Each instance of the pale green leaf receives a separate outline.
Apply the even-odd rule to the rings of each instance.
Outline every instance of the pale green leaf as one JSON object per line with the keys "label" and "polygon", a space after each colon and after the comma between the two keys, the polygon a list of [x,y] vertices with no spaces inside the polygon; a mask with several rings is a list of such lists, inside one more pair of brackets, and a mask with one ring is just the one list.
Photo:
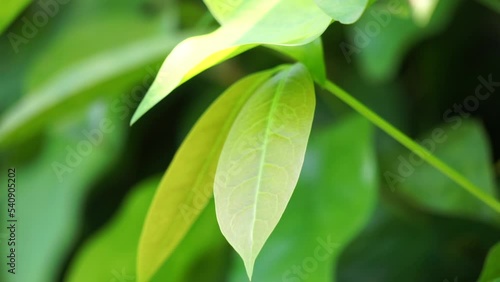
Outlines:
{"label": "pale green leaf", "polygon": [[212,66],[249,49],[259,44],[288,45],[302,45],[310,42],[319,37],[329,25],[331,18],[325,14],[310,0],[253,0],[249,1],[243,1],[231,17],[217,30],[209,34],[190,38],[180,43],[166,59],[155,81],[137,110],[132,119],[132,124],[146,112],[181,84],[206,69]]}
{"label": "pale green leaf", "polygon": [[288,69],[284,70],[261,86],[250,98],[240,112],[230,131],[221,154],[217,170],[214,191],[218,221],[222,232],[228,241],[243,259],[249,277],[251,277],[255,260],[262,247],[280,219],[293,192],[299,176],[312,123],[315,104],[314,88],[312,80],[306,68],[300,63]]}
{"label": "pale green leaf", "polygon": [[369,0],[348,0],[350,1],[342,0],[315,0],[318,6],[320,7],[329,15],[334,19],[344,24],[349,24],[353,23],[359,19],[363,13],[368,4]]}
{"label": "pale green leaf", "polygon": [[425,26],[429,21],[430,20],[437,5],[439,0],[410,0],[410,4],[412,8],[412,12],[414,19],[417,24],[421,26]]}
{"label": "pale green leaf", "polygon": [[[321,39],[319,36],[317,39],[307,44],[295,46],[265,45],[265,47],[275,50],[288,56],[304,64],[310,71],[316,81],[322,84],[326,81],[326,69],[323,54],[323,48]],[[238,8],[245,2],[241,0],[203,0],[208,7],[212,14],[219,22],[222,25],[231,18],[237,16]]]}
{"label": "pale green leaf", "polygon": [[138,273],[139,281],[146,281],[150,279],[162,264],[166,260],[188,231],[193,223],[212,197],[214,180],[217,162],[230,129],[239,112],[251,95],[271,76],[279,69],[275,69],[256,74],[241,80],[228,89],[205,113],[199,120],[188,135],[176,154],[161,182],[147,216],[139,246],[138,261]]}
{"label": "pale green leaf", "polygon": [[[136,281],[136,270],[137,246],[145,217],[159,181],[157,178],[145,181],[133,189],[117,214],[108,225],[86,241],[78,251],[70,265],[69,270],[64,281],[73,282],[104,281]],[[213,260],[212,256],[223,256],[226,251],[226,244],[217,226],[213,201],[211,201],[210,205],[205,209],[184,239],[167,262],[161,268],[152,281],[192,282],[193,267],[200,271],[199,263],[208,263],[214,271],[203,271],[205,281],[218,281],[214,276],[223,271],[224,259]]]}
{"label": "pale green leaf", "polygon": [[[253,277],[254,281],[296,281],[325,282],[334,281],[335,265],[339,256],[345,247],[367,222],[371,215],[377,198],[378,175],[375,153],[373,126],[365,119],[357,114],[342,120],[337,124],[318,130],[313,129],[301,175],[294,194],[283,216],[257,259]],[[230,278],[230,282],[240,282],[247,281],[244,268],[235,263]],[[299,267],[302,277],[295,267]]]}
{"label": "pale green leaf", "polygon": [[478,281],[479,282],[499,282],[500,280],[500,243],[498,243],[491,249],[489,253],[485,263],[480,277]]}

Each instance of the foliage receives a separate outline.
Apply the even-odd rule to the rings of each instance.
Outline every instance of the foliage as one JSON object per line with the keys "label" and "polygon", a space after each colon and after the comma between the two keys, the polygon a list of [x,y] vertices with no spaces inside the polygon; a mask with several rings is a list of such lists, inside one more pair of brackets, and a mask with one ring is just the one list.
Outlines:
{"label": "foliage", "polygon": [[[405,281],[450,280],[459,275],[467,280],[497,281],[500,210],[498,191],[500,139],[497,116],[498,94],[499,39],[492,30],[470,40],[482,26],[498,25],[498,6],[494,1],[334,0],[217,0],[192,1],[120,0],[72,2],[55,1],[6,1],[0,13],[0,82],[4,93],[0,102],[0,163],[3,168],[16,167],[19,172],[18,215],[24,229],[18,233],[18,273],[14,281],[258,281]],[[492,48],[483,47],[473,67],[465,68],[461,58],[481,40],[492,42]],[[10,278],[6,263],[0,266],[2,281]],[[388,250],[398,255],[385,265]],[[168,167],[161,180],[156,175]],[[443,260],[426,259],[431,254]],[[1,202],[8,197],[2,189]],[[465,15],[477,20],[463,21]]]}

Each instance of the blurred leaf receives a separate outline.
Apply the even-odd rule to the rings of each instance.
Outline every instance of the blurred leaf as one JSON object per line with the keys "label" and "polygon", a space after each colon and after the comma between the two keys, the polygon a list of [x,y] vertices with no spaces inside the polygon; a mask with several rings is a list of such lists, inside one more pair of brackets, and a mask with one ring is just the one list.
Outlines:
{"label": "blurred leaf", "polygon": [[165,38],[154,38],[150,39],[94,56],[81,63],[66,69],[66,72],[55,77],[33,92],[27,95],[5,113],[0,122],[0,146],[7,146],[11,143],[31,136],[56,119],[67,113],[69,108],[76,108],[86,105],[103,94],[109,95],[118,93],[126,86],[130,85],[130,80],[138,80],[148,75],[148,69],[138,69],[159,58],[166,53],[166,47],[175,45],[175,40],[165,40]]}
{"label": "blurred leaf", "polygon": [[139,244],[138,263],[138,275],[141,281],[148,281],[170,255],[185,235],[212,197],[215,173],[224,142],[238,114],[249,98],[270,77],[279,69],[273,69],[250,76],[236,83],[220,96],[198,121],[182,144],[163,178],[156,194],[145,222],[143,233]]}
{"label": "blurred leaf", "polygon": [[461,1],[439,1],[434,13],[428,24],[424,27],[419,26],[406,12],[410,10],[405,0],[395,0],[375,4],[349,29],[350,37],[353,44],[343,48],[344,55],[350,60],[350,56],[359,56],[359,65],[367,77],[373,80],[383,81],[391,79],[398,72],[399,66],[408,50],[421,40],[442,31],[450,20],[453,15],[455,9]]}
{"label": "blurred leaf", "polygon": [[243,259],[249,276],[251,278],[255,259],[281,217],[296,185],[303,162],[313,118],[315,105],[314,84],[306,68],[302,64],[298,64],[282,71],[257,89],[242,108],[230,130],[220,156],[215,179],[214,193],[218,221],[222,232],[226,238]]}
{"label": "blurred leaf", "polygon": [[348,1],[342,0],[314,0],[322,9],[326,14],[330,15],[333,19],[338,21],[344,24],[351,24],[355,22],[360,18],[368,4],[369,0],[352,0]]}
{"label": "blurred leaf", "polygon": [[[60,31],[59,35],[31,66],[31,70],[26,80],[26,95],[5,113],[0,121],[0,146],[6,146],[14,142],[31,136],[37,133],[51,122],[64,116],[69,110],[84,106],[103,94],[117,94],[131,86],[131,81],[144,80],[149,76],[152,80],[151,70],[146,69],[146,65],[160,60],[180,39],[179,35],[172,36],[166,35],[160,27],[164,25],[163,16],[144,17],[136,5],[137,0],[128,0],[126,4],[110,0],[105,2],[97,1],[78,2],[71,12],[71,19],[65,22]],[[150,82],[146,82],[142,87],[147,88]],[[129,105],[130,109],[136,105]]]}
{"label": "blurred leaf", "polygon": [[2,7],[0,10],[0,36],[6,29],[16,18],[33,0],[5,0],[1,2]]}
{"label": "blurred leaf", "polygon": [[495,12],[500,13],[500,1],[496,0],[477,0],[480,2],[484,5],[488,7],[494,11],[497,11]]}
{"label": "blurred leaf", "polygon": [[[397,184],[398,190],[411,201],[418,205],[435,212],[490,222],[494,220],[498,222],[498,216],[487,206],[451,181],[445,176],[411,153],[403,153],[396,159],[390,174],[386,171],[384,175],[389,183]],[[495,195],[495,185],[490,150],[486,135],[481,125],[476,122],[465,121],[457,128],[447,126],[434,129],[432,133],[422,138],[422,144],[442,160],[450,164],[463,175],[479,187],[483,188],[485,192],[491,195]]]}
{"label": "blurred leaf", "polygon": [[476,281],[482,266],[485,253],[498,239],[498,229],[473,221],[446,217],[442,217],[407,209],[397,208],[384,197],[377,208],[370,222],[359,236],[343,251],[338,263],[338,281],[355,282],[368,280],[374,282],[411,282],[434,281],[448,282],[463,281]]}
{"label": "blurred leaf", "polygon": [[322,84],[326,81],[326,70],[324,58],[323,51],[322,41],[320,37],[307,44],[298,46],[285,46],[269,45],[265,47],[273,49],[286,55],[300,62],[306,66],[309,70],[315,81]]}
{"label": "blurred leaf", "polygon": [[439,1],[440,0],[409,0],[410,6],[411,4],[414,19],[417,24],[421,26],[425,26],[429,21],[432,16],[435,9]]}
{"label": "blurred leaf", "polygon": [[[373,127],[361,116],[352,116],[336,125],[317,132],[313,130],[304,165],[296,190],[282,218],[263,249],[256,262],[254,281],[307,281],[318,282],[334,281],[335,271],[334,264],[344,247],[360,230],[371,215],[377,197],[377,173],[373,142]],[[247,281],[243,268],[235,264],[230,281]]]}
{"label": "blurred leaf", "polygon": [[500,281],[500,243],[498,243],[491,249],[484,265],[484,266],[483,270],[479,279],[479,282],[496,282]]}
{"label": "blurred leaf", "polygon": [[132,118],[132,123],[134,122],[181,84],[204,70],[260,44],[287,45],[300,45],[308,43],[319,37],[329,25],[330,19],[310,0],[250,0],[241,2],[234,14],[217,30],[209,34],[190,38],[180,43],[170,54],[165,61],[155,81]]}
{"label": "blurred leaf", "polygon": [[[116,217],[102,230],[85,243],[79,251],[71,264],[66,280],[71,282],[104,281],[137,281],[135,272],[137,252],[137,246],[145,217],[159,181],[153,179],[144,182],[134,189],[125,202]],[[208,260],[213,255],[223,256],[225,243],[216,223],[213,201],[200,217],[181,244],[176,249],[174,253],[152,281],[165,281],[186,282],[195,281],[190,279],[194,267],[201,262],[209,264],[216,272],[209,270],[202,271],[205,281],[220,281],[218,277],[222,267],[223,260]]]}
{"label": "blurred leaf", "polygon": [[[74,112],[63,120],[53,123],[42,151],[33,162],[18,166],[17,214],[20,228],[17,236],[19,269],[13,282],[35,281],[40,282],[56,282],[69,251],[77,235],[87,193],[98,178],[102,176],[113,163],[122,148],[123,137],[126,124],[118,119],[109,109],[108,101],[99,100],[90,107]],[[1,276],[6,274],[6,264],[0,264]],[[1,199],[5,199],[2,194]]]}

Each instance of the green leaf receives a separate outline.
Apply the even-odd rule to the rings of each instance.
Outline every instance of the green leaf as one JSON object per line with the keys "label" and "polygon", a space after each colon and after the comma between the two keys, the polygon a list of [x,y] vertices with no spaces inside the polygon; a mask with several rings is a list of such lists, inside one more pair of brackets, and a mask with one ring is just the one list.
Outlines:
{"label": "green leaf", "polygon": [[410,0],[410,4],[412,8],[413,16],[415,21],[418,25],[423,26],[427,25],[427,24],[431,18],[436,7],[439,1],[440,0]]}
{"label": "green leaf", "polygon": [[241,2],[233,16],[228,18],[220,28],[209,34],[190,38],[180,43],[166,59],[155,81],[132,118],[132,124],[136,121],[146,112],[181,84],[204,70],[260,44],[285,45],[302,45],[310,42],[319,37],[329,25],[331,19],[326,15],[310,0],[250,0]]}
{"label": "green leaf", "polygon": [[500,243],[498,243],[491,249],[489,253],[485,263],[480,277],[478,282],[496,282],[500,281]]}
{"label": "green leaf", "polygon": [[288,46],[266,45],[266,47],[270,48],[286,55],[294,59],[303,64],[307,67],[314,79],[318,84],[323,85],[326,81],[326,69],[323,52],[323,47],[321,38],[320,37],[315,40],[307,44],[298,46]]}
{"label": "green leaf", "polygon": [[[365,119],[356,115],[340,121],[340,123],[317,131],[313,129],[301,175],[296,190],[283,216],[264,247],[256,263],[253,277],[255,281],[301,281],[322,282],[333,281],[336,262],[343,249],[365,224],[371,215],[376,201],[378,180],[374,147],[374,127]],[[230,282],[247,281],[244,268],[234,263]],[[293,267],[299,266],[301,274]]]}
{"label": "green leaf", "polygon": [[139,281],[148,281],[174,250],[190,228],[193,223],[212,197],[215,174],[218,160],[226,138],[238,114],[251,95],[270,77],[280,68],[261,72],[243,79],[232,86],[209,108],[192,129],[179,149],[162,180],[148,213],[139,246],[138,261],[138,271]]}
{"label": "green leaf", "polygon": [[480,2],[484,5],[488,7],[494,11],[498,13],[500,13],[500,2],[496,0],[477,0]]}
{"label": "green leaf", "polygon": [[[264,46],[284,54],[305,65],[309,70],[315,79],[320,82],[326,82],[326,69],[323,54],[323,48],[321,39],[319,36],[317,39],[305,45],[293,46],[267,45]],[[239,6],[243,4],[244,1],[238,0],[203,0],[208,7],[212,14],[219,22],[223,26],[230,18],[238,16]]]}
{"label": "green leaf", "polygon": [[[16,167],[18,172],[17,209],[17,216],[28,224],[22,224],[22,231],[17,233],[17,244],[24,247],[17,248],[17,256],[27,263],[15,275],[17,281],[31,281],[48,282],[57,281],[68,254],[76,242],[81,226],[79,221],[83,216],[86,198],[92,185],[108,171],[116,162],[117,157],[123,148],[124,135],[127,128],[126,123],[110,110],[110,101],[96,101],[95,103],[53,124],[47,134],[47,138],[42,140],[44,145],[39,154],[28,163],[16,165],[14,160],[18,155],[13,149],[7,156],[7,164]],[[6,264],[0,264],[0,281],[12,281]],[[103,120],[108,124],[106,131],[101,130]],[[0,199],[7,199],[6,195],[2,194],[7,189],[1,189]],[[6,213],[1,214],[2,221]],[[0,230],[0,238],[4,231]],[[20,154],[27,149],[23,148]]]}
{"label": "green leaf", "polygon": [[281,72],[261,86],[250,98],[240,112],[230,131],[221,154],[217,169],[214,193],[218,221],[223,234],[243,259],[249,277],[251,277],[255,259],[281,217],[296,185],[303,161],[314,113],[315,101],[313,82],[306,68],[300,63]]}
{"label": "green leaf", "polygon": [[368,4],[369,0],[348,0],[350,1],[342,0],[314,0],[317,4],[323,11],[329,15],[334,19],[344,24],[350,24],[356,22],[360,18]]}
{"label": "green leaf", "polygon": [[[451,20],[455,9],[462,1],[439,1],[428,23],[424,26],[417,24],[410,14],[410,8],[406,0],[394,0],[386,3],[382,2],[374,4],[353,26],[348,28],[350,43],[349,50],[343,49],[344,55],[348,56],[359,57],[358,63],[361,69],[368,78],[377,81],[387,81],[396,75],[406,53],[416,44],[423,39],[441,32]],[[378,28],[376,33],[369,29],[374,25]]]}
{"label": "green leaf", "polygon": [[[74,282],[101,281],[136,281],[136,274],[135,270],[137,254],[137,245],[139,241],[142,226],[159,181],[157,178],[145,181],[136,187],[126,199],[117,215],[107,226],[89,239],[79,250],[71,263],[65,281]],[[224,239],[220,233],[216,222],[214,205],[212,200],[209,208],[205,209],[174,253],[162,267],[152,281],[167,281],[184,282],[197,281],[190,279],[194,268],[200,271],[199,263],[208,264],[216,271],[201,271],[204,275],[204,281],[220,281],[215,278],[223,268],[224,260],[220,259],[214,260],[213,256],[223,256],[226,251]]]}
{"label": "green leaf", "polygon": [[0,10],[0,36],[5,30],[16,18],[33,0],[4,0],[1,5],[3,6]]}
{"label": "green leaf", "polygon": [[121,48],[91,57],[80,63],[66,69],[65,73],[56,76],[49,80],[43,85],[25,96],[5,113],[0,120],[0,146],[4,147],[22,139],[30,137],[38,132],[53,121],[68,113],[68,107],[74,108],[87,105],[103,94],[107,95],[119,93],[125,86],[129,86],[131,80],[137,80],[150,76],[147,71],[140,68],[164,55],[169,45],[173,47],[174,41],[163,38],[153,38],[139,42]]}
{"label": "green leaf", "polygon": [[[398,192],[402,193],[413,203],[435,212],[491,222],[492,219],[498,223],[498,215],[480,201],[472,196],[434,168],[424,162],[418,157],[406,151],[395,158],[395,163],[389,171],[398,177],[391,178],[386,170],[385,174],[389,182],[393,182]],[[450,164],[465,177],[469,179],[486,193],[495,197],[496,191],[493,172],[493,163],[490,158],[491,153],[486,134],[481,125],[476,122],[464,121],[459,127],[449,126],[437,127],[430,133],[420,139],[423,144],[440,159]]]}
{"label": "green leaf", "polygon": [[[25,138],[31,137],[56,120],[60,119],[72,111],[86,106],[96,99],[108,95],[114,95],[124,92],[131,92],[131,82],[139,81],[145,92],[157,69],[145,68],[149,64],[158,63],[175,45],[184,36],[158,28],[172,25],[170,17],[166,22],[161,14],[145,18],[139,8],[134,4],[139,0],[126,0],[126,3],[110,0],[105,2],[93,0],[75,3],[76,7],[68,6],[71,17],[62,23],[56,35],[48,46],[44,46],[42,53],[36,56],[30,64],[28,73],[23,80],[23,97],[0,118],[0,146],[4,147]],[[128,105],[128,112],[136,105]]]}

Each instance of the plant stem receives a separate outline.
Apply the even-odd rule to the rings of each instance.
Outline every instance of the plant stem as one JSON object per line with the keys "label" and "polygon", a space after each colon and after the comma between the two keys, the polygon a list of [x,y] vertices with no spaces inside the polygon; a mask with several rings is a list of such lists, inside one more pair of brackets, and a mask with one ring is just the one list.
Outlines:
{"label": "plant stem", "polygon": [[500,213],[500,203],[496,199],[479,188],[455,170],[436,157],[426,149],[417,143],[393,126],[378,115],[331,81],[327,81],[324,85],[327,90],[340,99],[381,129],[400,143],[427,162],[474,196],[485,203],[498,213]]}

